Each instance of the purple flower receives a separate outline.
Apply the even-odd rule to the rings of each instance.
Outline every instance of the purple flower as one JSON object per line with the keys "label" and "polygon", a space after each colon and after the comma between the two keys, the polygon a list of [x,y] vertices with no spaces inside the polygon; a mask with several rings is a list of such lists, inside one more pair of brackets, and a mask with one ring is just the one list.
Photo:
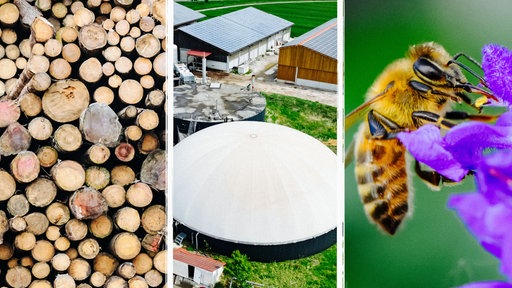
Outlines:
{"label": "purple flower", "polygon": [[493,94],[502,100],[505,104],[510,106],[512,103],[512,51],[507,49],[508,48],[495,44],[488,44],[483,47],[482,52],[483,55],[482,60],[482,67],[484,71],[484,76],[489,87]]}
{"label": "purple flower", "polygon": [[512,284],[504,282],[475,282],[477,283],[472,283],[464,285],[465,286],[460,286],[460,288],[512,288]]}

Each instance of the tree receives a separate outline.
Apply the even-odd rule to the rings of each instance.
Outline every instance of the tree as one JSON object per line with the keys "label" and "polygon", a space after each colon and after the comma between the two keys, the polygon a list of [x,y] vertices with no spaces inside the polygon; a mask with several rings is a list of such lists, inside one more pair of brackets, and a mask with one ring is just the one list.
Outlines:
{"label": "tree", "polygon": [[231,257],[227,262],[224,270],[227,276],[237,279],[235,287],[245,288],[249,288],[253,286],[247,283],[252,272],[252,267],[247,256],[247,255],[241,253],[238,249],[232,252]]}

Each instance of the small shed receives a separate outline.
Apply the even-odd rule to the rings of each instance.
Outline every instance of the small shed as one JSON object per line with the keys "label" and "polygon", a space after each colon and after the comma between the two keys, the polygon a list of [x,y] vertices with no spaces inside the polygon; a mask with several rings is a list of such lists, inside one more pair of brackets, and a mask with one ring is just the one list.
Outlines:
{"label": "small shed", "polygon": [[337,56],[337,19],[335,18],[329,21],[283,45],[279,50],[277,79],[287,82],[291,82],[298,85],[330,90],[337,91],[337,67],[338,63]]}
{"label": "small shed", "polygon": [[193,50],[203,51],[213,53],[206,58],[206,66],[207,68],[229,72],[232,68],[240,66],[261,55],[264,55],[267,51],[275,49],[290,39],[290,34],[293,23],[281,18],[252,7],[248,7],[237,11],[178,28],[175,33],[174,40],[179,50],[179,61],[189,63],[195,61],[189,57],[188,51]]}
{"label": "small shed", "polygon": [[225,263],[209,257],[190,252],[181,247],[173,249],[173,272],[176,276],[191,280],[201,285],[205,285],[209,287],[212,287],[219,281],[223,271]]}

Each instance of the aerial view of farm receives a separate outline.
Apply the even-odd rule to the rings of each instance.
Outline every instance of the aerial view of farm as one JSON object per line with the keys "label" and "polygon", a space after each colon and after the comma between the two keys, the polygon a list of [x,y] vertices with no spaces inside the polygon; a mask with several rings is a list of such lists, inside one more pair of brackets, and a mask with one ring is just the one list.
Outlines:
{"label": "aerial view of farm", "polygon": [[173,276],[168,278],[168,286],[179,287],[337,287],[337,199],[339,192],[336,185],[337,158],[338,56],[338,40],[337,1],[178,1],[173,3],[173,47],[167,50],[173,62],[173,112],[172,125],[173,153],[172,222],[168,227],[173,243]]}

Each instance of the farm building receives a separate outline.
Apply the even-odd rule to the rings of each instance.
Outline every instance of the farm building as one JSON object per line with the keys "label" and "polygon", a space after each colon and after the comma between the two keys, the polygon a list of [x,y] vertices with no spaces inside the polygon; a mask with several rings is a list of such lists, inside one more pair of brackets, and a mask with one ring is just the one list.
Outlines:
{"label": "farm building", "polygon": [[207,247],[218,253],[229,255],[235,250],[247,255],[250,260],[264,262],[281,261],[310,256],[326,249],[336,242],[337,211],[336,206],[336,154],[315,138],[294,129],[266,122],[238,121],[215,125],[191,135],[174,146],[173,227],[174,236],[184,232],[195,248]]}
{"label": "farm building", "polygon": [[183,248],[173,248],[173,273],[175,276],[175,282],[184,279],[189,279],[200,285],[207,285],[208,287],[212,287],[219,281],[223,271],[225,263],[211,258],[193,253],[188,251]]}
{"label": "farm building", "polygon": [[176,29],[182,26],[188,25],[198,21],[206,16],[203,14],[182,5],[175,2],[172,3],[174,3],[173,8],[173,23],[174,29]]}
{"label": "farm building", "polygon": [[196,63],[201,66],[202,55],[207,54],[206,63],[207,68],[229,72],[232,68],[240,66],[259,56],[264,55],[267,51],[275,49],[290,39],[290,33],[293,23],[252,7],[247,8],[178,28],[175,33],[174,41],[179,50],[179,61],[186,63]]}
{"label": "farm building", "polygon": [[337,19],[335,18],[296,38],[282,46],[279,51],[277,79],[288,82],[292,82],[298,85],[336,91],[337,89]]}

